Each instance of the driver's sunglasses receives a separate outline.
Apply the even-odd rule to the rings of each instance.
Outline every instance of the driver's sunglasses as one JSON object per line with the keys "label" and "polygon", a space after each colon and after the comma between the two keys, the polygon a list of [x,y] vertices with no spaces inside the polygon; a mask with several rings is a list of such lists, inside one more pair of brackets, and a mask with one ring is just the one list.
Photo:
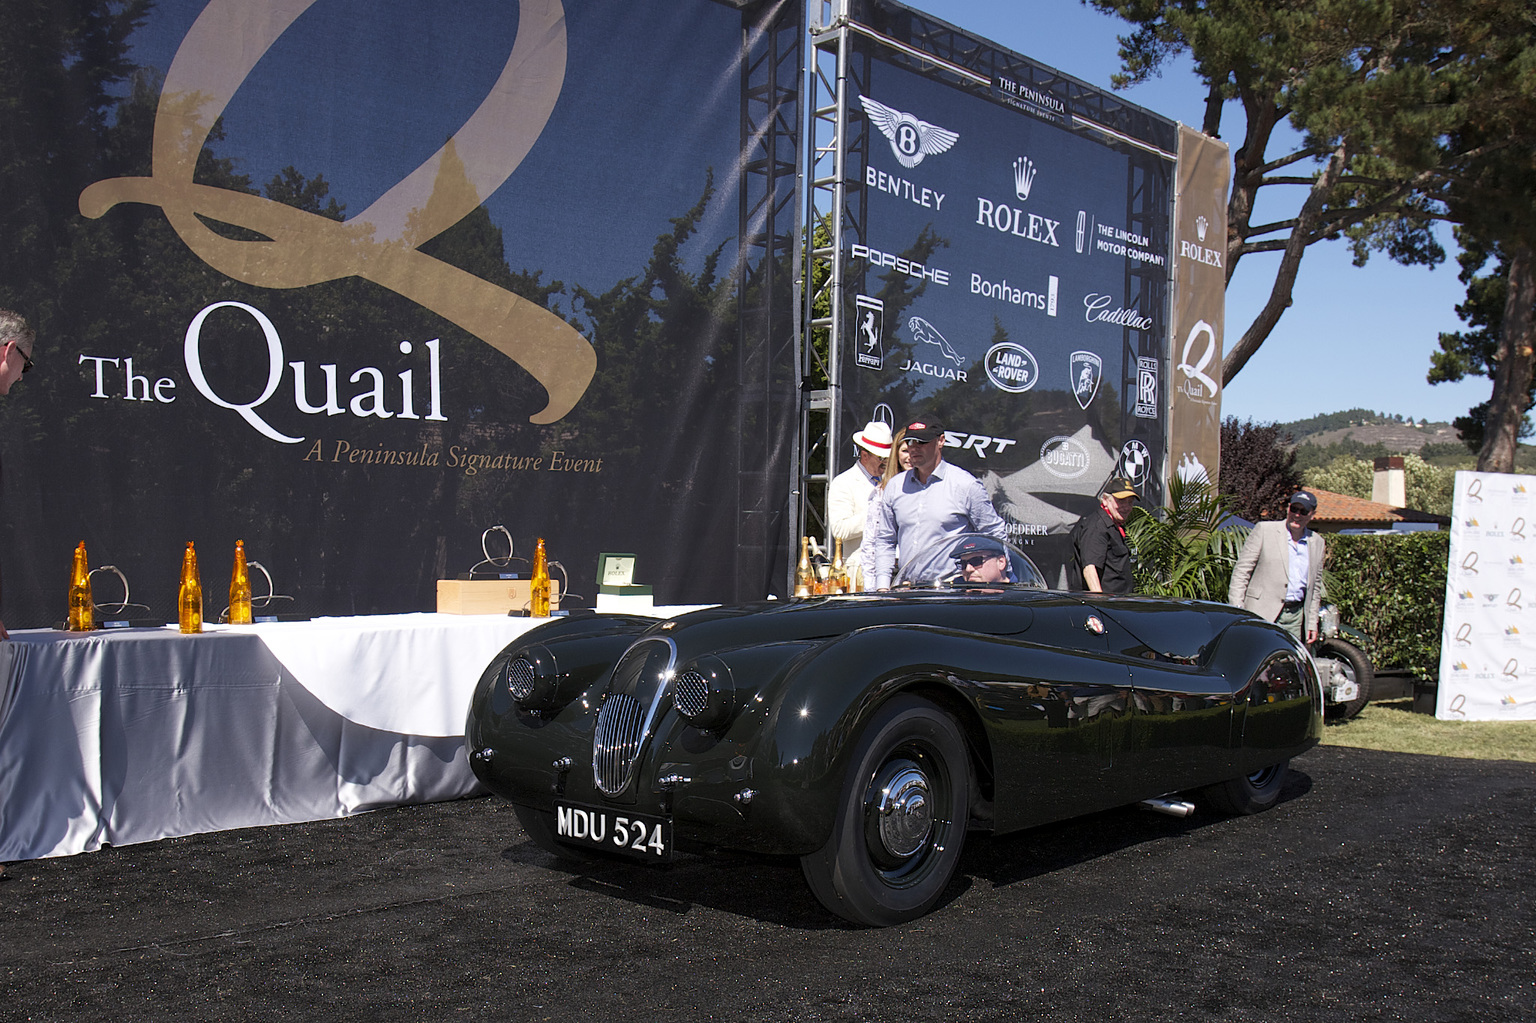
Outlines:
{"label": "driver's sunglasses", "polygon": [[28,372],[33,368],[33,361],[28,353],[20,348],[19,343],[12,341],[11,344],[15,346],[17,351],[22,355],[23,361],[22,375]]}
{"label": "driver's sunglasses", "polygon": [[1302,515],[1308,515],[1312,514],[1312,509],[1300,504],[1292,504],[1288,507],[1290,512]]}
{"label": "driver's sunglasses", "polygon": [[968,568],[977,568],[996,555],[977,555],[961,560],[961,566]]}

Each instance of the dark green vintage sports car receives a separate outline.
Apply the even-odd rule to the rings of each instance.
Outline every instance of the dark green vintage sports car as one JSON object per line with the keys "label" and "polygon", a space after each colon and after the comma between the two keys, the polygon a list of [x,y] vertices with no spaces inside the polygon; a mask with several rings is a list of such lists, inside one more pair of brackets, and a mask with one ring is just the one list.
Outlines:
{"label": "dark green vintage sports car", "polygon": [[489,664],[473,695],[466,732],[472,770],[490,790],[511,800],[531,838],[561,855],[623,855],[661,864],[679,851],[738,850],[799,857],[809,886],[827,909],[861,925],[891,925],[919,917],[938,904],[956,868],[968,829],[1004,833],[1141,800],[1187,813],[1181,794],[1194,791],[1223,813],[1257,813],[1277,801],[1290,759],[1317,744],[1321,733],[1321,694],[1313,661],[1282,629],[1224,604],[1047,591],[1035,566],[1010,546],[1005,569],[981,575],[983,538],[961,536],[935,556],[916,560],[929,577],[890,591],[711,608],[668,620],[591,614],[554,621],[523,635]]}

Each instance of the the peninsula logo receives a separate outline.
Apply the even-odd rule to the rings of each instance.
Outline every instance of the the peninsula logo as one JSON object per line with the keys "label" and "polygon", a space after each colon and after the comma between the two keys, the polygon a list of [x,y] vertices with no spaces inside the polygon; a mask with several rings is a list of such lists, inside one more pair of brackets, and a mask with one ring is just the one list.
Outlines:
{"label": "the peninsula logo", "polygon": [[1064,479],[1075,479],[1084,475],[1090,467],[1090,456],[1086,448],[1079,442],[1069,436],[1053,436],[1042,444],[1040,451],[1040,461],[1051,474]]}
{"label": "the peninsula logo", "polygon": [[984,365],[989,380],[1001,390],[1012,393],[1022,393],[1034,387],[1038,379],[1038,362],[1029,350],[1013,342],[1000,342],[989,349],[984,358]]}
{"label": "the peninsula logo", "polygon": [[1072,381],[1074,395],[1080,407],[1085,410],[1097,394],[1102,377],[1102,360],[1100,356],[1090,351],[1073,351],[1069,357],[1069,377]]}
{"label": "the peninsula logo", "polygon": [[[159,206],[182,241],[214,270],[243,283],[274,289],[300,288],[355,276],[381,285],[450,320],[525,368],[548,392],[548,405],[530,419],[540,424],[556,422],[572,410],[588,388],[597,367],[594,347],[573,327],[552,311],[419,251],[421,246],[462,220],[505,182],[538,140],[556,104],[567,72],[566,14],[559,0],[521,0],[516,39],[500,76],[478,108],[434,155],[356,216],[342,223],[253,194],[202,184],[193,180],[198,158],[209,135],[256,63],[315,0],[211,0],[186,34],[165,75],[154,124],[150,176],[103,179],[85,189],[78,200],[81,213],[94,220],[122,202]],[[255,240],[235,240],[208,227],[210,221],[234,226],[261,236]]]}
{"label": "the peninsula logo", "polygon": [[888,140],[895,156],[904,167],[915,168],[927,156],[941,154],[949,150],[958,140],[958,133],[921,120],[911,114],[882,104],[862,94],[859,101],[872,122]]}
{"label": "the peninsula logo", "polygon": [[[1216,359],[1218,344],[1215,329],[1206,320],[1200,320],[1191,329],[1184,342],[1177,370],[1184,378],[1178,389],[1191,400],[1201,404],[1215,404],[1218,399],[1219,385],[1208,373]],[[1192,359],[1202,338],[1205,344],[1198,349],[1198,357]]]}
{"label": "the peninsula logo", "polygon": [[1113,298],[1106,294],[1093,293],[1084,297],[1085,317],[1086,322],[1107,323],[1140,331],[1146,331],[1152,329],[1153,321],[1151,317],[1142,315],[1138,310],[1122,308],[1110,310]]}
{"label": "the peninsula logo", "polygon": [[1015,196],[1022,202],[1028,200],[1035,178],[1038,172],[1038,167],[1026,156],[1022,156],[1015,159],[1013,165],[1015,189]]}
{"label": "the peninsula logo", "polygon": [[883,367],[884,305],[880,298],[859,294],[855,299],[857,314],[856,332],[857,336],[855,360],[859,366],[878,371]]}

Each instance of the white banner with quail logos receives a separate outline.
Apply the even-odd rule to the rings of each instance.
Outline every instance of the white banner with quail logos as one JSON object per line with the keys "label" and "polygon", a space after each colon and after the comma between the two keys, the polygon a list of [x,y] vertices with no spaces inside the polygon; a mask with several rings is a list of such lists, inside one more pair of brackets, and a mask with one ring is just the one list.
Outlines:
{"label": "white banner with quail logos", "polygon": [[1456,475],[1436,716],[1448,720],[1536,720],[1536,574],[1536,476],[1459,471]]}

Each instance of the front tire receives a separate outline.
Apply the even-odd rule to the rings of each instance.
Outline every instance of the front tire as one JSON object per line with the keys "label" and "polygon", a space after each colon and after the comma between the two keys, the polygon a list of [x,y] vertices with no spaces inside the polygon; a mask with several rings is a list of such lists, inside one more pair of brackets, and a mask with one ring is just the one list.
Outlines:
{"label": "front tire", "polygon": [[874,715],[859,738],[843,788],[831,835],[823,848],[801,858],[802,869],[811,890],[828,910],[856,924],[888,927],[923,916],[939,902],[960,859],[969,814],[970,768],[964,736],[955,718],[928,701],[905,695],[893,698]]}
{"label": "front tire", "polygon": [[1277,802],[1288,773],[1288,760],[1239,778],[1233,779],[1208,787],[1204,793],[1205,799],[1217,811],[1231,815],[1250,815],[1269,809]]}
{"label": "front tire", "polygon": [[1323,662],[1329,660],[1336,662],[1341,673],[1357,684],[1358,693],[1355,699],[1327,706],[1326,711],[1328,718],[1341,721],[1352,719],[1362,711],[1370,700],[1374,681],[1374,673],[1369,660],[1363,651],[1352,644],[1341,640],[1333,639],[1323,642],[1315,659],[1320,669],[1324,668]]}

